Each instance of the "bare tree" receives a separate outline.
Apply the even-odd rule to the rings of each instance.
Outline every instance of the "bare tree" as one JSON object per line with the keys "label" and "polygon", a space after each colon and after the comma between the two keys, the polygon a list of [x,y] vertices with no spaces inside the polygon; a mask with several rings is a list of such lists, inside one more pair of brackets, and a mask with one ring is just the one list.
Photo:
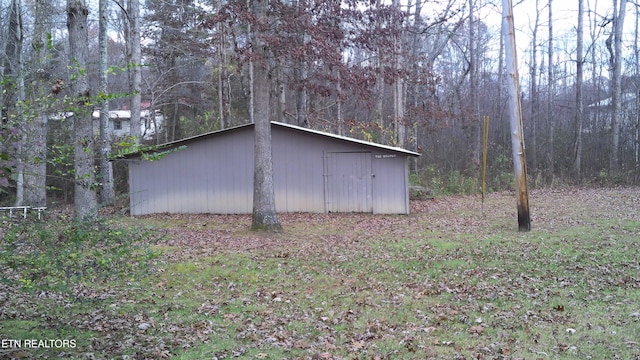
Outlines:
{"label": "bare tree", "polygon": [[[296,85],[296,125],[306,127],[309,125],[308,120],[308,95],[306,82],[307,74],[307,63],[305,53],[305,47],[304,45],[308,36],[305,30],[298,33],[298,41],[302,46],[301,48],[302,54],[301,58],[294,61],[294,65],[293,74]],[[295,0],[300,13],[307,10],[307,0]]]}
{"label": "bare tree", "polygon": [[583,52],[584,43],[583,34],[584,4],[584,0],[578,0],[578,13],[577,36],[576,61],[576,103],[575,128],[574,169],[577,179],[580,180],[582,175],[582,165],[581,161],[582,157],[582,139],[584,116],[583,80],[583,67],[584,63]]}
{"label": "bare tree", "polygon": [[[618,172],[620,168],[619,155],[620,133],[620,124],[622,109],[622,86],[621,82],[622,66],[622,42],[623,28],[626,11],[627,0],[613,0],[614,10],[613,24],[614,28],[606,43],[610,54],[610,62],[612,77],[611,76],[612,104],[613,106],[611,118],[611,137],[609,163],[609,168],[610,172],[614,173]],[[613,48],[610,46],[613,39]]]}
{"label": "bare tree", "polygon": [[129,87],[131,95],[130,100],[130,111],[131,115],[130,122],[131,129],[130,135],[138,139],[138,142],[141,135],[141,121],[140,117],[141,113],[141,67],[142,63],[140,38],[141,32],[140,24],[141,20],[140,5],[139,0],[128,0],[128,6],[127,11],[129,24],[127,42],[129,48],[128,57],[129,62],[128,66],[129,72]]}
{"label": "bare tree", "polygon": [[[0,25],[0,75],[4,77],[5,73],[5,67],[6,55],[5,51],[6,49],[6,45],[5,26],[6,20],[2,17],[0,17],[0,23],[3,25]],[[5,90],[4,81],[0,81],[0,124],[4,123],[6,118],[5,111]],[[1,12],[0,16],[4,16]]]}
{"label": "bare tree", "polygon": [[540,17],[539,0],[535,0],[535,16],[534,27],[532,31],[531,52],[531,62],[529,65],[530,78],[529,115],[531,126],[531,139],[533,147],[533,151],[531,153],[531,162],[534,173],[537,171],[537,154],[538,148],[537,144],[538,138],[537,134],[538,116],[539,97],[538,80],[538,52],[538,31],[540,24]]}
{"label": "bare tree", "polygon": [[637,110],[640,109],[640,84],[637,82],[640,77],[640,48],[639,44],[640,40],[640,4],[635,4],[635,16],[634,43],[633,47],[634,53],[634,76],[636,80],[635,83],[635,120],[636,122],[635,126],[634,157],[637,169],[640,164],[640,111]]}
{"label": "bare tree", "polygon": [[[224,31],[224,26],[222,22],[217,24],[218,40],[217,52],[218,58],[218,66],[216,70],[217,74],[217,81],[218,109],[220,129],[225,129],[227,126],[227,118],[228,114],[227,110],[228,102],[225,101],[225,81],[227,70],[227,66],[225,48],[226,39]],[[218,0],[217,3],[217,10],[220,14],[222,7],[222,1]]]}
{"label": "bare tree", "polygon": [[25,187],[24,180],[24,168],[26,149],[28,145],[26,140],[28,135],[27,130],[28,126],[24,126],[25,98],[26,98],[24,86],[24,64],[22,52],[24,37],[24,27],[22,21],[22,4],[20,0],[12,0],[10,4],[8,20],[7,39],[5,45],[5,53],[6,59],[2,76],[10,81],[3,79],[9,85],[5,91],[9,94],[7,100],[12,101],[13,105],[4,104],[7,108],[11,108],[13,115],[6,115],[12,118],[17,124],[21,124],[22,132],[22,140],[17,147],[18,152],[17,157],[18,161],[21,165],[17,165],[16,194],[15,205],[20,206],[24,205],[24,191]]}
{"label": "bare tree", "polygon": [[49,88],[46,83],[49,75],[49,44],[48,35],[51,30],[51,5],[49,0],[37,0],[35,4],[35,13],[33,37],[32,43],[33,55],[32,59],[34,84],[31,89],[31,103],[34,111],[32,116],[28,116],[25,120],[30,125],[25,137],[25,160],[24,185],[25,189],[24,202],[30,206],[43,207],[47,205],[46,181],[47,138],[48,108]]}
{"label": "bare tree", "polygon": [[99,87],[101,96],[100,123],[100,171],[101,193],[101,201],[106,204],[112,203],[115,197],[113,182],[113,170],[112,165],[108,158],[111,151],[111,135],[109,121],[109,101],[107,100],[108,86],[108,4],[108,0],[99,0]]}
{"label": "bare tree", "polygon": [[75,179],[74,196],[75,214],[78,219],[87,219],[97,215],[97,200],[95,192],[94,144],[92,122],[92,110],[86,105],[91,103],[88,76],[86,72],[88,52],[88,37],[87,20],[89,11],[83,0],[67,0],[67,24],[69,35],[69,65],[73,72],[71,83],[75,102],[74,115],[74,161]]}
{"label": "bare tree", "polygon": [[552,0],[548,0],[548,25],[547,70],[547,80],[548,84],[547,95],[547,121],[549,133],[548,139],[549,143],[547,154],[547,165],[550,175],[555,174],[555,139],[554,141],[556,128],[553,114],[554,106],[553,107],[555,89],[554,68],[554,62],[553,57],[554,53],[553,18],[553,11]]}
{"label": "bare tree", "polygon": [[[396,28],[394,32],[394,51],[393,58],[395,73],[393,88],[393,115],[394,131],[398,147],[405,147],[406,137],[405,110],[405,86],[404,77],[402,74],[402,70],[405,66],[403,52],[403,38],[402,25],[400,22],[396,22]],[[399,13],[401,12],[400,5],[400,0],[392,0],[392,8]]]}
{"label": "bare tree", "polygon": [[478,89],[479,71],[477,55],[478,56],[477,50],[479,40],[477,34],[477,21],[475,18],[475,0],[468,0],[469,10],[469,73],[470,85],[471,107],[472,162],[480,161],[480,133],[479,129],[480,119],[480,110]]}

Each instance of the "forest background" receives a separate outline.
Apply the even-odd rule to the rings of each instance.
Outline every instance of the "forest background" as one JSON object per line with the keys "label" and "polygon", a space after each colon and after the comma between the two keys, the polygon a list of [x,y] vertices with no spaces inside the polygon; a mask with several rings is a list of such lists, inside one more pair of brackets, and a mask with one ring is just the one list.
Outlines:
{"label": "forest background", "polygon": [[[0,131],[0,202],[44,206],[53,201],[69,203],[79,196],[98,197],[107,204],[126,191],[124,167],[115,162],[116,183],[107,156],[250,122],[256,63],[268,69],[266,87],[270,93],[269,119],[418,151],[423,155],[411,164],[412,182],[445,193],[471,193],[479,190],[483,117],[489,118],[488,184],[493,190],[513,187],[510,132],[506,114],[507,94],[504,88],[503,42],[500,29],[501,3],[495,0],[326,1],[298,0],[269,2],[263,13],[257,9],[265,2],[197,0],[116,0],[85,3],[79,0],[1,0],[0,5],[0,57],[2,124]],[[529,181],[532,186],[595,183],[611,185],[640,183],[640,49],[640,11],[634,1],[576,1],[573,8],[547,0],[524,0],[514,4],[518,34],[522,103]],[[113,139],[108,119],[102,118],[99,135],[93,136],[93,110],[131,110],[131,137]],[[139,119],[142,109],[163,115],[152,137],[142,138],[141,132],[155,117]],[[73,31],[76,23],[87,35],[83,38]],[[256,44],[269,49],[266,57]]]}

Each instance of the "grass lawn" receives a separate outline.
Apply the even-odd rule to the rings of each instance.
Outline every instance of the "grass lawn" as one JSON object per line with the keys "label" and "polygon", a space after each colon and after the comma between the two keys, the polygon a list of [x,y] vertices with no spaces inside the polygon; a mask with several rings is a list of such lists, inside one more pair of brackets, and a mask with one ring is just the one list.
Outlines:
{"label": "grass lawn", "polygon": [[[109,255],[111,276],[97,276],[92,267],[108,267],[105,261],[84,262],[79,273],[63,263],[64,271],[50,270],[44,275],[8,260],[6,245],[0,257],[0,341],[0,358],[157,359],[520,359],[640,359],[640,188],[598,189],[561,189],[531,192],[532,232],[518,233],[514,193],[493,193],[486,198],[483,212],[479,196],[449,197],[412,202],[412,215],[330,214],[280,214],[283,234],[258,234],[250,232],[250,215],[159,215],[135,218],[112,217],[108,225],[145,230],[151,240],[123,255]],[[51,346],[24,347],[26,339],[51,340]],[[90,259],[91,247],[73,250],[79,259]],[[112,236],[127,236],[126,230]]]}

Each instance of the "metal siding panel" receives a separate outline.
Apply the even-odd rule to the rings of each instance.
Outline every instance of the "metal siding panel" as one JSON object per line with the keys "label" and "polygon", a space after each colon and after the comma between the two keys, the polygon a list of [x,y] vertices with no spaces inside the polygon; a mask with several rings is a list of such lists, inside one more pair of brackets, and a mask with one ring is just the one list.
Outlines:
{"label": "metal siding panel", "polygon": [[224,139],[224,143],[218,144],[224,148],[222,152],[224,159],[221,159],[221,164],[225,164],[218,170],[224,174],[220,207],[223,209],[222,213],[251,213],[252,209],[253,169],[253,132],[249,130],[236,134],[233,138],[229,137]]}
{"label": "metal siding panel", "polygon": [[247,130],[239,141],[235,143],[236,147],[233,154],[234,162],[231,167],[234,169],[234,182],[237,186],[234,199],[237,213],[252,213],[253,207],[253,187],[254,165],[254,138],[253,131]]}
{"label": "metal siding panel", "polygon": [[[407,156],[396,153],[396,158],[373,159],[368,147],[362,145],[302,132],[282,127],[272,127],[273,141],[274,183],[276,194],[276,207],[279,212],[314,212],[337,211],[325,206],[325,201],[329,201],[328,184],[332,187],[334,202],[344,211],[363,211],[381,213],[408,213],[407,172]],[[147,213],[171,212],[251,213],[253,194],[253,128],[247,127],[189,143],[187,149],[172,153],[157,161],[151,162],[145,161],[130,163],[131,214],[136,215]],[[325,183],[330,164],[333,172],[351,173],[355,178],[342,178],[339,183]],[[331,165],[323,154],[328,154],[335,153],[360,154],[345,163],[334,157]]]}
{"label": "metal siding panel", "polygon": [[276,197],[276,207],[278,212],[325,212],[324,202],[323,167],[323,148],[326,144],[316,137],[308,134],[301,134],[285,128],[273,127],[273,142],[274,182]]}
{"label": "metal siding panel", "polygon": [[205,154],[213,170],[213,175],[209,180],[208,192],[212,200],[209,205],[212,213],[230,214],[235,213],[251,213],[250,205],[252,197],[253,171],[253,137],[251,131],[242,131],[225,137],[220,137],[211,142],[212,146]]}
{"label": "metal siding panel", "polygon": [[129,185],[130,207],[130,214],[135,216],[136,215],[142,215],[148,213],[148,205],[144,198],[143,189],[140,188],[138,180],[142,178],[141,169],[138,162],[131,162],[128,164],[129,168]]}
{"label": "metal siding panel", "polygon": [[290,166],[288,166],[292,161],[290,152],[292,147],[289,141],[284,140],[274,131],[272,134],[272,151],[273,175],[276,212],[291,212],[294,207],[293,204],[289,204],[289,192],[293,190],[292,188],[293,184],[290,184]]}
{"label": "metal siding panel", "polygon": [[171,180],[166,174],[171,173],[173,166],[170,156],[171,154],[159,160],[152,162],[146,162],[147,174],[148,178],[145,179],[147,182],[150,204],[154,213],[165,212],[177,212],[176,209],[171,206],[173,203],[173,194],[170,188],[169,188]]}
{"label": "metal siding panel", "polygon": [[154,179],[153,168],[148,161],[139,161],[133,164],[132,163],[130,170],[133,179],[134,177],[131,203],[133,209],[137,209],[131,212],[136,215],[141,215],[156,212],[154,201],[154,193],[153,186],[155,185],[153,181],[149,181],[149,179]]}
{"label": "metal siding panel", "polygon": [[190,200],[189,208],[189,212],[196,213],[207,213],[207,190],[208,172],[206,163],[210,148],[209,143],[203,143],[202,149],[195,154],[197,155],[190,159],[191,163],[190,165],[195,171],[189,180],[190,187],[188,188],[189,192],[188,196]]}
{"label": "metal siding panel", "polygon": [[326,157],[327,167],[327,181],[328,211],[335,212],[373,212],[372,195],[371,154],[367,152],[329,152]]}
{"label": "metal siding panel", "polygon": [[[182,194],[183,190],[180,186],[178,179],[189,175],[185,174],[185,170],[182,166],[183,162],[179,160],[184,153],[190,153],[193,151],[189,146],[187,149],[167,155],[160,161],[164,161],[164,168],[165,172],[157,177],[158,178],[165,182],[164,187],[166,194],[166,209],[161,209],[169,212],[182,213]],[[158,189],[158,193],[162,190]]]}
{"label": "metal siding panel", "polygon": [[224,171],[221,170],[226,155],[224,146],[220,146],[218,138],[211,140],[207,151],[208,158],[206,161],[206,166],[208,170],[207,188],[208,202],[207,211],[213,213],[224,213],[222,205],[223,197],[222,189],[225,183]]}
{"label": "metal siding panel", "polygon": [[[407,157],[402,155],[392,154],[374,154],[372,167],[375,175],[373,191],[374,203],[373,212],[384,214],[408,214],[409,212],[407,185],[408,180],[407,167]],[[395,157],[384,157],[384,155],[391,155]]]}
{"label": "metal siding panel", "polygon": [[166,168],[162,164],[155,162],[146,162],[145,166],[148,176],[145,181],[148,191],[147,191],[150,210],[153,213],[167,212],[172,210],[169,205],[170,203],[170,194],[167,190],[167,184],[169,180],[166,176]]}
{"label": "metal siding panel", "polygon": [[171,173],[166,175],[171,184],[169,187],[177,190],[173,192],[175,195],[175,205],[180,213],[187,213],[190,207],[189,200],[189,195],[191,184],[191,180],[194,175],[191,165],[191,159],[196,156],[197,152],[197,143],[192,148],[185,151],[175,153],[177,157],[172,160],[177,170]]}

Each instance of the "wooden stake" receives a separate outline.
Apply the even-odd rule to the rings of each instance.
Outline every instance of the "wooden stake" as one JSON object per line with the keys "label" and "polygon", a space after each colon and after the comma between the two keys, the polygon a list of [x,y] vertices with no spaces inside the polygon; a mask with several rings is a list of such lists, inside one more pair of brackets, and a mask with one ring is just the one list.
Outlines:
{"label": "wooden stake", "polygon": [[482,211],[484,215],[484,201],[486,190],[486,176],[487,160],[488,146],[489,124],[489,117],[484,115],[483,120],[483,144],[482,167],[482,181],[481,185],[482,201]]}

